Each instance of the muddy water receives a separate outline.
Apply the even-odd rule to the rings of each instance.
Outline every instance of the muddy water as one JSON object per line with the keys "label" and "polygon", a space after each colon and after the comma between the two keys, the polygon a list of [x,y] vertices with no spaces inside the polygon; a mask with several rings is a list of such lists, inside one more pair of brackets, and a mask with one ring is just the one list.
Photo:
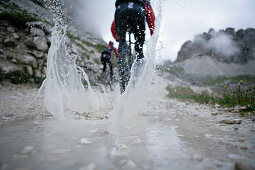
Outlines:
{"label": "muddy water", "polygon": [[168,82],[161,77],[155,75],[154,80],[150,89],[149,101],[143,111],[139,120],[130,122],[128,120],[120,124],[109,123],[109,119],[97,120],[56,120],[51,117],[44,116],[4,122],[0,126],[0,169],[185,169],[233,169],[236,162],[240,162],[246,166],[254,166],[255,154],[255,145],[254,124],[247,119],[243,119],[242,125],[223,125],[218,123],[222,116],[214,117],[210,116],[213,109],[208,106],[204,106],[167,99],[165,88]]}

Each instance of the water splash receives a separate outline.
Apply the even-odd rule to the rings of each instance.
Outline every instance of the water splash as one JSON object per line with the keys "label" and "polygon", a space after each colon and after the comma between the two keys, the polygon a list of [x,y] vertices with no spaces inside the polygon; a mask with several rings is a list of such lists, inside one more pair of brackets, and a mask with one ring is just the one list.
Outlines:
{"label": "water splash", "polygon": [[[48,54],[47,69],[47,76],[38,93],[43,94],[46,107],[53,116],[61,119],[65,118],[66,111],[69,111],[83,113],[95,113],[104,112],[107,110],[113,110],[110,112],[112,121],[121,120],[119,119],[126,120],[131,117],[132,118],[139,119],[138,113],[140,112],[145,105],[148,92],[148,88],[151,82],[152,76],[154,70],[155,50],[159,34],[161,15],[161,4],[159,0],[158,4],[158,13],[155,32],[151,39],[148,40],[146,44],[147,49],[145,53],[145,58],[141,66],[138,61],[135,61],[132,68],[130,82],[126,89],[125,93],[121,95],[116,95],[117,100],[109,100],[109,97],[91,88],[88,77],[85,71],[76,65],[76,55],[71,55],[66,44],[68,43],[68,39],[66,35],[67,29],[67,24],[65,23],[63,18],[64,14],[61,7],[61,0],[58,0],[58,5],[52,6],[55,25],[52,31],[51,46]],[[84,88],[84,81],[88,84],[88,88]],[[111,109],[114,105],[114,110]]]}
{"label": "water splash", "polygon": [[149,92],[148,90],[151,83],[153,72],[154,72],[155,54],[156,45],[158,40],[160,27],[160,22],[162,17],[161,8],[161,2],[159,1],[157,5],[158,14],[156,18],[156,24],[155,31],[151,39],[146,42],[146,50],[144,59],[139,61],[135,60],[131,70],[131,77],[128,85],[125,92],[121,95],[117,101],[116,107],[114,109],[111,113],[112,117],[111,119],[113,122],[126,121],[130,121],[131,119],[135,120],[139,120],[139,114],[145,106],[147,101],[147,95]]}
{"label": "water splash", "polygon": [[[53,16],[55,24],[52,31],[51,44],[48,55],[47,66],[47,76],[40,89],[39,93],[43,95],[45,104],[50,113],[55,117],[62,119],[64,118],[65,110],[68,110],[81,113],[91,113],[100,111],[100,108],[104,107],[107,102],[103,96],[93,90],[90,85],[88,77],[84,70],[76,65],[76,56],[70,54],[67,45],[68,39],[66,35],[67,30],[67,26],[63,20],[61,13],[61,6],[56,5],[54,11]],[[86,90],[83,84],[84,80],[88,84],[88,88]]]}

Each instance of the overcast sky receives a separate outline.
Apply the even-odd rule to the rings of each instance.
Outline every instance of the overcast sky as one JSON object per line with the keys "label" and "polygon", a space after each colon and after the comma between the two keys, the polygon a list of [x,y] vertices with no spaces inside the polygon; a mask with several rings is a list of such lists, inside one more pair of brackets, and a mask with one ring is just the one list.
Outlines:
{"label": "overcast sky", "polygon": [[[255,0],[161,0],[163,17],[161,23],[161,28],[159,40],[159,45],[162,47],[159,53],[158,60],[163,59],[171,59],[172,61],[176,59],[178,51],[183,43],[188,40],[193,40],[194,35],[206,32],[211,28],[214,28],[215,30],[224,29],[228,27],[234,27],[236,30],[241,28],[245,29],[249,27],[255,27]],[[94,33],[100,36],[106,41],[113,40],[110,30],[111,23],[114,17],[115,8],[114,4],[116,0],[74,0],[78,2],[75,5],[77,9],[80,25],[86,30]],[[159,0],[151,0],[155,11],[157,13],[156,5]]]}

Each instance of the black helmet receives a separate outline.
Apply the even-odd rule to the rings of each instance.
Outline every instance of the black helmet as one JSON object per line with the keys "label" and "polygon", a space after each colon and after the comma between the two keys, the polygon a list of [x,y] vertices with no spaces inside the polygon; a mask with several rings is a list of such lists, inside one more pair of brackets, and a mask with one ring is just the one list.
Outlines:
{"label": "black helmet", "polygon": [[111,41],[110,40],[109,45],[113,45],[115,44]]}

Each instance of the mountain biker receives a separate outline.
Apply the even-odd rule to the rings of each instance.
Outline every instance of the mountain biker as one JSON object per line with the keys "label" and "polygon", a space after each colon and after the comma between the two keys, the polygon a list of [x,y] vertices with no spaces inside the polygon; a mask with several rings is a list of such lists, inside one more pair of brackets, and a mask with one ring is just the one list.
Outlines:
{"label": "mountain biker", "polygon": [[138,60],[144,58],[143,49],[145,38],[145,21],[146,19],[150,30],[150,34],[153,35],[155,27],[155,18],[153,10],[150,4],[150,0],[116,0],[115,7],[116,5],[115,18],[112,24],[111,29],[113,37],[119,42],[119,46],[118,50],[120,54],[120,76],[121,93],[124,92],[127,79],[126,77],[121,75],[125,75],[125,54],[127,46],[126,43],[126,33],[133,33],[135,38],[135,53]]}
{"label": "mountain biker", "polygon": [[114,46],[114,44],[111,40],[107,46],[106,45],[101,55],[101,61],[103,65],[103,73],[105,73],[106,69],[106,64],[109,64],[110,70],[110,78],[112,82],[113,79],[113,72],[112,59],[111,57],[114,51],[118,60],[119,60],[119,55],[118,51]]}

